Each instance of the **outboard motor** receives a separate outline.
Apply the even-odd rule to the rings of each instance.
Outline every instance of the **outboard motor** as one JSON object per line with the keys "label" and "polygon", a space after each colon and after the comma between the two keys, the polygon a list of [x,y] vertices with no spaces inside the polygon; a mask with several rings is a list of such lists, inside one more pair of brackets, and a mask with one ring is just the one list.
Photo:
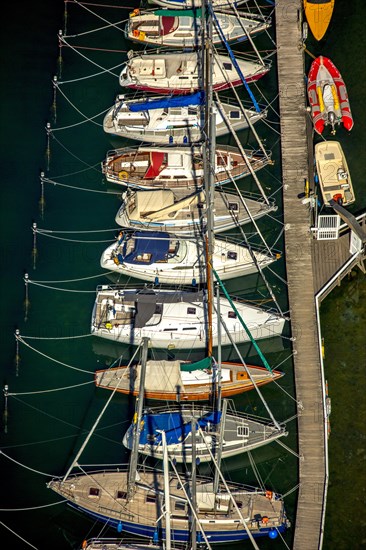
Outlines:
{"label": "outboard motor", "polygon": [[329,123],[332,127],[332,132],[331,130],[332,135],[335,135],[336,131],[335,130],[335,125],[336,117],[334,112],[333,111],[329,111],[328,114],[328,121]]}

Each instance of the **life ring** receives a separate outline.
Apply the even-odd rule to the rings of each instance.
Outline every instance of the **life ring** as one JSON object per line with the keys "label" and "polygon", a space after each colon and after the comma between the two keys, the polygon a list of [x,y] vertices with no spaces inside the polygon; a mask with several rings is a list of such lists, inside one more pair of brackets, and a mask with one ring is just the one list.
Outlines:
{"label": "life ring", "polygon": [[269,521],[269,517],[267,516],[263,516],[261,522],[262,520],[262,523],[266,525]]}
{"label": "life ring", "polygon": [[129,173],[127,171],[123,170],[118,173],[118,178],[122,180],[125,180],[129,178]]}
{"label": "life ring", "polygon": [[139,37],[140,33],[140,31],[136,29],[134,30],[133,31],[133,36],[135,37]]}
{"label": "life ring", "polygon": [[265,493],[265,497],[270,500],[271,500],[273,496],[273,492],[268,490]]}
{"label": "life ring", "polygon": [[139,15],[140,11],[137,7],[136,9],[135,9],[131,12],[130,16],[133,17],[137,15]]}

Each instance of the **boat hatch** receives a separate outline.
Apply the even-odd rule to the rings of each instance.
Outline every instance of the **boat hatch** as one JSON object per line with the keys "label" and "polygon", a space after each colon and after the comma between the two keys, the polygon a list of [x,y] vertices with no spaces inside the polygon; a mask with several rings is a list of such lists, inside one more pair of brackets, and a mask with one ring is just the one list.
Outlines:
{"label": "boat hatch", "polygon": [[228,513],[230,501],[217,498],[215,493],[205,492],[205,493],[197,491],[196,499],[198,511],[212,512],[217,511],[221,512]]}
{"label": "boat hatch", "polygon": [[249,427],[247,426],[238,426],[237,429],[237,436],[239,437],[248,438],[249,436]]}

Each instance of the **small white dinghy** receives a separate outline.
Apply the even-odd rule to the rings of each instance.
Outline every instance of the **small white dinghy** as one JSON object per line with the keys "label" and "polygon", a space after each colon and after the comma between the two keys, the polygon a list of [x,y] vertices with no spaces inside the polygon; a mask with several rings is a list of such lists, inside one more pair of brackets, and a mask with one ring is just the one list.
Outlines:
{"label": "small white dinghy", "polygon": [[[103,252],[100,263],[102,268],[127,276],[136,278],[151,282],[177,285],[202,284],[206,282],[206,254],[204,242],[200,242],[196,239],[180,238],[172,234],[160,232],[146,232],[140,231],[133,234],[125,233],[121,231],[116,242],[111,245]],[[251,250],[245,246],[221,237],[215,239],[212,259],[217,273],[221,280],[226,280],[258,272],[258,265],[262,269],[276,260],[276,256],[263,251]]]}

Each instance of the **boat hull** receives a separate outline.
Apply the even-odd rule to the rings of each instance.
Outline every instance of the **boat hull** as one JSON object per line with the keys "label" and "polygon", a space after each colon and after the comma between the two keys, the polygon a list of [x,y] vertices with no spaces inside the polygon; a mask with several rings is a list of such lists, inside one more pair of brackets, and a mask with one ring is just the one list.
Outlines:
{"label": "boat hull", "polygon": [[319,41],[323,38],[329,26],[333,11],[335,2],[335,0],[329,0],[321,4],[312,2],[307,0],[304,0],[304,9],[306,18],[311,31],[315,39]]}
{"label": "boat hull", "polygon": [[313,62],[309,71],[307,89],[314,127],[318,134],[322,134],[326,125],[332,125],[332,133],[335,133],[335,125],[342,122],[344,127],[350,132],[354,124],[346,87],[339,71],[330,59],[323,56],[319,56]]}
{"label": "boat hull", "polygon": [[[70,506],[86,514],[90,517],[118,530],[120,529],[120,523],[122,523],[122,529],[127,533],[147,538],[153,539],[156,534],[155,528],[126,521],[121,522],[102,514],[91,511],[73,502],[68,502]],[[245,528],[238,528],[235,532],[223,529],[219,531],[211,531],[207,521],[201,520],[202,527],[204,528],[206,536],[210,542],[214,544],[218,543],[232,543],[250,539]],[[186,542],[190,540],[190,532],[185,530],[171,529],[171,540],[174,542]],[[272,528],[261,527],[257,532],[252,532],[253,538],[268,537]],[[276,530],[280,533],[285,533],[288,526],[284,523],[276,526]],[[165,541],[165,528],[160,531],[161,538]]]}

